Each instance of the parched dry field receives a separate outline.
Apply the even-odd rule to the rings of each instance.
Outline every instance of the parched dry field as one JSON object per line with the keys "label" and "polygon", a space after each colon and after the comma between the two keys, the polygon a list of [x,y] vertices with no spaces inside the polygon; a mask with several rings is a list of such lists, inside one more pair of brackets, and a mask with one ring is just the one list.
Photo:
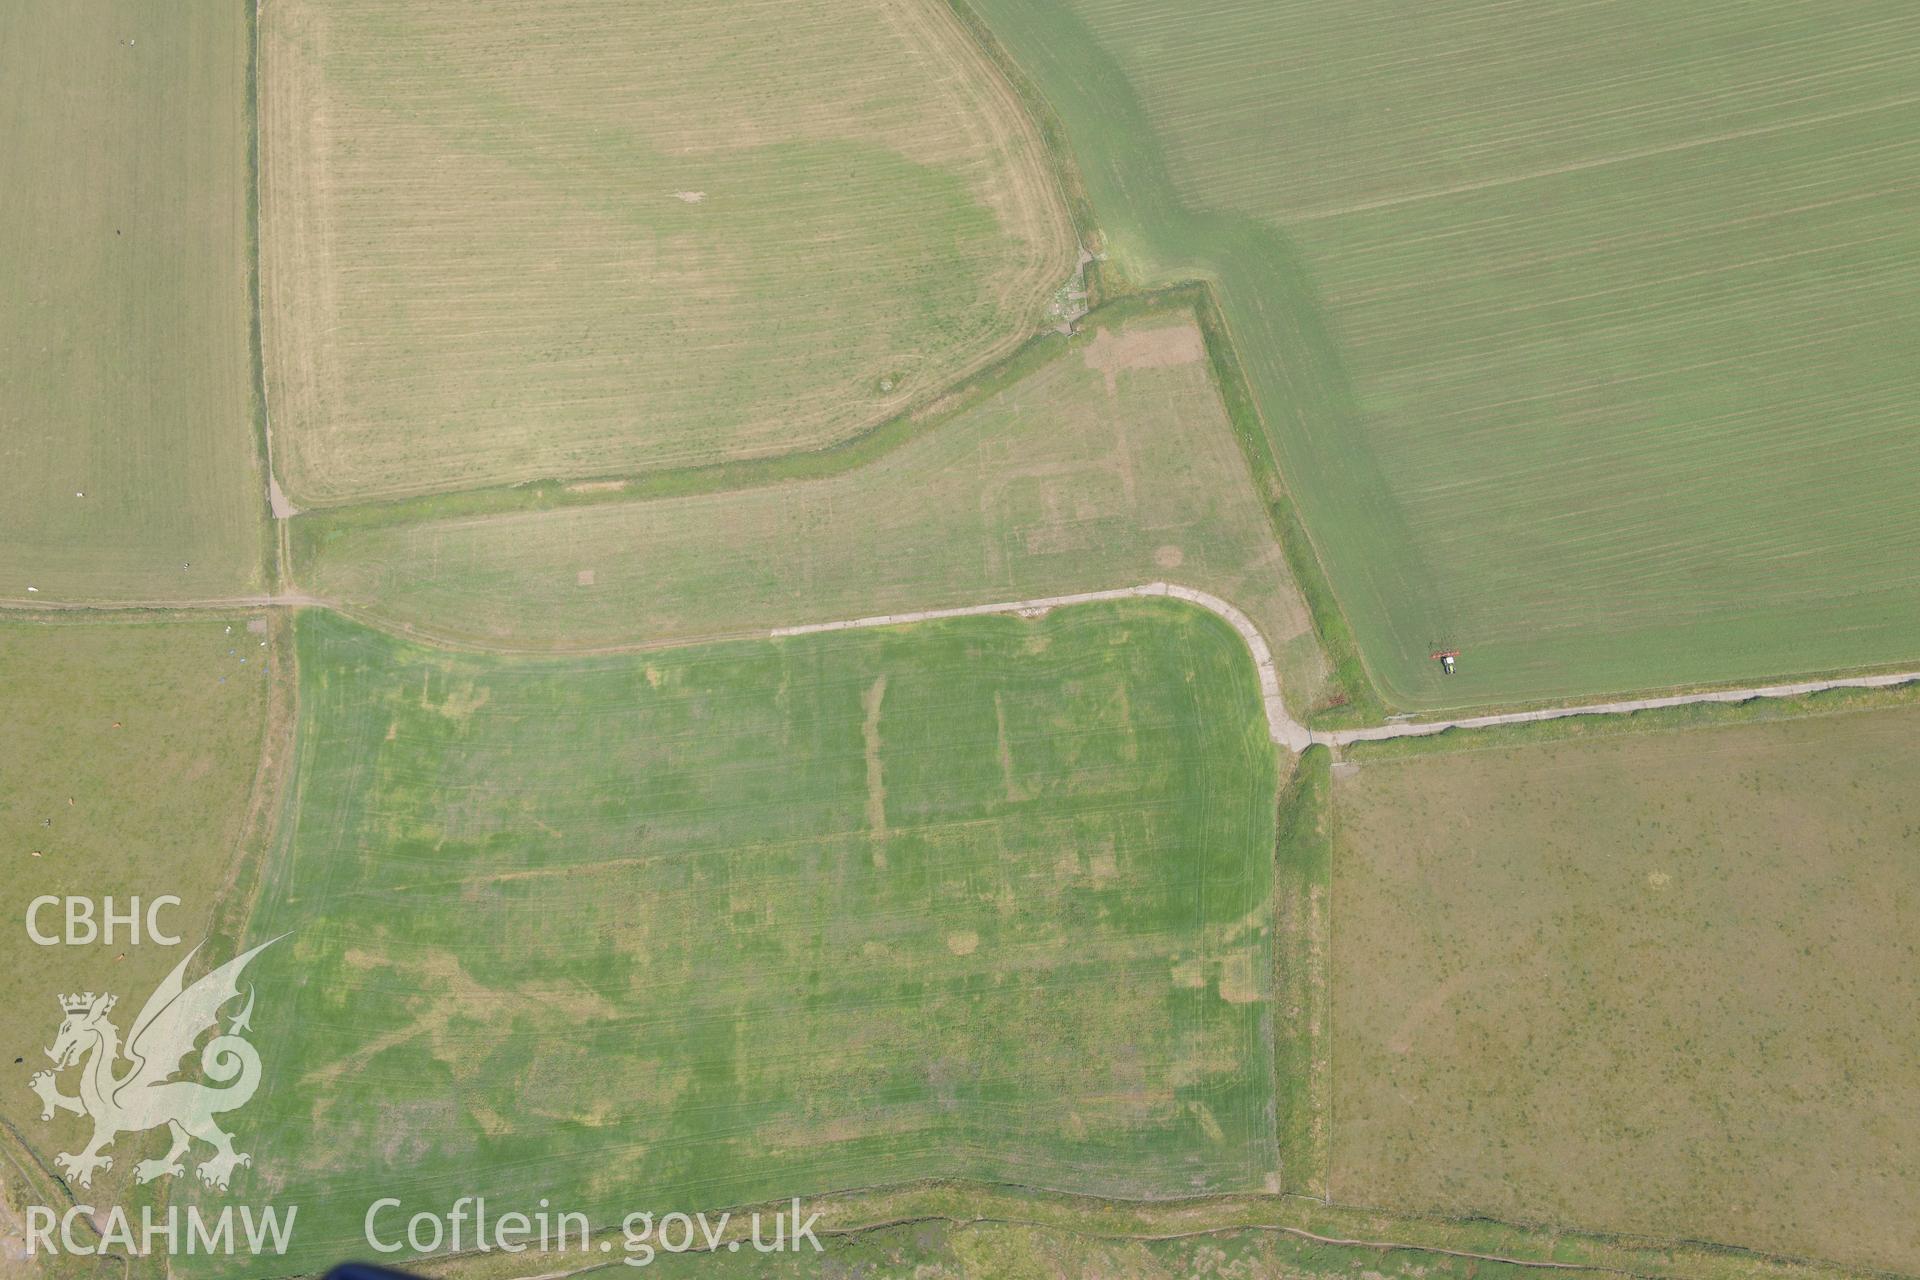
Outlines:
{"label": "parched dry field", "polygon": [[[1149,0],[977,1],[977,6],[1060,111],[1114,255],[1143,279],[1211,274],[1290,484],[1375,677],[1390,702],[1431,708],[1545,699],[1911,661],[1920,655],[1920,444],[1910,409],[1920,391],[1920,221],[1920,22],[1905,1],[1713,3],[1449,0],[1428,4],[1215,0],[1175,8]],[[1441,645],[1467,651],[1458,676],[1445,681],[1427,655]]]}
{"label": "parched dry field", "polygon": [[707,637],[885,613],[983,603],[1170,580],[1226,597],[1253,617],[1276,654],[1290,702],[1311,707],[1326,683],[1324,660],[1208,371],[1201,335],[1185,312],[1097,327],[1044,366],[869,463],[840,475],[712,494],[384,525],[305,517],[296,522],[297,576],[304,587],[374,620],[495,646],[581,648]]}
{"label": "parched dry field", "polygon": [[[246,614],[163,621],[0,620],[0,854],[7,871],[0,892],[0,967],[7,975],[7,998],[0,1002],[0,1058],[14,1073],[0,1093],[0,1119],[45,1162],[56,1152],[78,1150],[90,1131],[84,1121],[66,1114],[42,1123],[39,1100],[24,1086],[31,1072],[43,1068],[62,1016],[56,997],[74,990],[109,990],[122,998],[120,1028],[188,948],[205,938],[244,851],[257,855],[265,824],[261,807],[273,781],[260,770],[286,721],[290,678],[280,632],[251,633]],[[29,902],[43,895],[113,896],[121,912],[134,894],[148,900],[167,893],[182,899],[160,919],[183,938],[178,950],[142,943],[42,946],[31,941],[24,926]],[[128,1189],[133,1158],[124,1158],[95,1186],[105,1195]],[[42,932],[62,933],[60,909],[42,909]],[[17,1186],[11,1167],[0,1181]],[[270,735],[270,708],[279,719]]]}
{"label": "parched dry field", "polygon": [[360,1249],[362,1215],[373,1194],[427,1203],[485,1194],[495,1213],[547,1196],[608,1226],[638,1205],[662,1212],[944,1175],[1137,1198],[1261,1188],[1273,1170],[1268,942],[1276,767],[1245,645],[1227,624],[1200,609],[1160,600],[1062,609],[1042,619],[988,618],[618,656],[520,659],[444,653],[313,612],[298,621],[302,701],[296,818],[269,866],[252,934],[292,936],[259,964],[263,1033],[279,1038],[278,1060],[249,1113],[255,1193],[302,1205],[299,1263]]}
{"label": "parched dry field", "polygon": [[537,6],[461,0],[287,0],[262,12],[264,314],[277,467],[294,501],[326,504],[538,478],[617,474],[810,449],[856,433],[1001,355],[1040,326],[1074,262],[1071,227],[1030,122],[943,5],[927,0],[820,0],[665,6],[578,0]]}
{"label": "parched dry field", "polygon": [[249,357],[247,16],[240,3],[161,7],[121,0],[75,6],[52,0],[23,0],[0,7],[0,355],[0,601],[204,598],[258,590],[264,574],[265,485],[255,442]]}
{"label": "parched dry field", "polygon": [[1920,713],[1905,708],[1507,748],[1443,751],[1336,772],[1333,1197],[1352,1203],[1728,1244],[1907,1274],[1920,1265],[1920,914]]}

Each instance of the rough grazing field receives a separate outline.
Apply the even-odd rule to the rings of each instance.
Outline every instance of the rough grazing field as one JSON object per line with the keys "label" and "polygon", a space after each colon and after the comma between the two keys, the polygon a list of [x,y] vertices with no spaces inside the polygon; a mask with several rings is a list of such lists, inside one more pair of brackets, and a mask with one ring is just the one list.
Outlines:
{"label": "rough grazing field", "polygon": [[[257,818],[251,814],[277,647],[246,631],[244,616],[161,622],[0,621],[0,829],[0,853],[9,869],[0,896],[0,962],[8,976],[8,998],[0,1004],[0,1062],[23,1060],[0,1091],[0,1119],[48,1161],[55,1151],[76,1151],[90,1130],[71,1115],[44,1124],[25,1077],[42,1067],[62,1016],[55,996],[76,989],[118,992],[128,1018],[182,954],[160,946],[38,946],[24,928],[27,905],[41,895],[117,896],[175,894],[183,903],[161,918],[191,946],[204,936],[223,885]],[[122,1158],[96,1187],[121,1191],[134,1158]],[[59,932],[58,911],[42,913],[41,929]],[[115,1150],[122,1154],[138,1141],[129,1137]]]}
{"label": "rough grazing field", "polygon": [[[978,0],[994,31],[1060,112],[1118,266],[1149,281],[1193,272],[1213,277],[1289,480],[1375,676],[1390,699],[1414,708],[1539,699],[1912,660],[1920,627],[1920,445],[1909,410],[1920,390],[1920,225],[1910,215],[1920,181],[1920,23],[1902,0],[1834,7],[1797,0],[1682,7],[1661,3],[1507,5],[1467,0],[1418,6],[1217,0],[1176,10],[1145,0],[1080,0],[1056,7]],[[1440,642],[1466,650],[1458,677],[1444,684],[1427,654]]]}
{"label": "rough grazing field", "polygon": [[657,1212],[943,1174],[1137,1197],[1262,1187],[1273,1162],[1267,912],[1274,838],[1275,768],[1251,663],[1236,633],[1209,613],[1158,602],[695,648],[650,655],[563,659],[448,655],[313,613],[299,622],[303,708],[295,827],[270,865],[254,935],[293,934],[261,968],[263,1033],[285,1039],[250,1116],[257,1191],[302,1204],[301,1245],[316,1257],[358,1240],[364,1206],[382,1194],[425,1204],[483,1192],[500,1211],[543,1195],[608,1222],[641,1194]]}
{"label": "rough grazing field", "polygon": [[1078,339],[1039,370],[868,464],[837,476],[728,492],[566,509],[376,525],[322,514],[297,521],[298,577],[304,587],[374,619],[490,644],[572,648],[722,635],[778,626],[1172,580],[1231,599],[1257,621],[1281,663],[1284,688],[1295,705],[1311,705],[1325,683],[1324,661],[1208,372],[1199,333],[1185,314],[1149,316]]}
{"label": "rough grazing field", "polygon": [[1905,709],[1507,749],[1452,751],[1395,762],[1368,762],[1336,783],[1333,1196],[1344,1201],[1735,1244],[1910,1274],[1920,1260],[1920,945],[1920,791],[1920,713]]}
{"label": "rough grazing field", "polygon": [[263,20],[263,203],[269,380],[281,476],[294,500],[328,503],[535,478],[603,475],[808,449],[854,434],[1008,350],[1041,325],[1074,260],[1071,227],[1033,131],[1008,90],[944,8],[925,0],[657,6],[577,0],[538,6],[464,0],[292,0],[265,6]]}
{"label": "rough grazing field", "polygon": [[0,8],[0,371],[0,600],[196,599],[257,589],[263,572],[265,489],[256,459],[248,342],[246,11],[239,3],[162,9],[125,0],[83,5],[27,0]]}

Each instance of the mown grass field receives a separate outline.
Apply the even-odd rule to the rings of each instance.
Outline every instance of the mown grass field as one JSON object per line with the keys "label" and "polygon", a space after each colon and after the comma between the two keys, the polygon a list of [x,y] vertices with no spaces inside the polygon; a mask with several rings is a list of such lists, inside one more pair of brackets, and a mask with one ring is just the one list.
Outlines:
{"label": "mown grass field", "polygon": [[[1391,702],[1417,708],[1513,702],[1911,661],[1920,610],[1920,510],[1909,500],[1920,459],[1906,416],[1920,375],[1905,354],[1920,338],[1920,230],[1906,214],[1920,181],[1920,28],[1895,0],[1832,9],[1796,0],[1684,10],[1654,3],[1534,5],[1523,14],[1480,0],[1422,6],[1211,3],[1174,12],[1140,0],[1080,0],[1055,7],[969,0],[1060,116],[1118,273],[1149,282],[1196,273],[1213,279],[1296,498],[1377,682]],[[1464,649],[1459,676],[1445,683],[1427,655],[1437,645]]]}
{"label": "mown grass field", "polygon": [[304,587],[371,619],[492,645],[575,648],[707,637],[875,614],[993,602],[1171,579],[1233,600],[1257,622],[1278,658],[1289,701],[1312,707],[1326,686],[1327,670],[1248,467],[1220,405],[1190,313],[1173,311],[1095,327],[1028,374],[864,465],[834,475],[714,493],[566,508],[380,522],[349,513],[301,517],[295,524],[296,576]]}
{"label": "mown grass field", "polygon": [[[0,1090],[0,1119],[47,1161],[58,1151],[79,1151],[91,1129],[67,1114],[45,1123],[26,1079],[44,1067],[62,1017],[56,997],[75,990],[108,990],[121,996],[120,1030],[185,951],[219,926],[214,914],[246,847],[256,856],[264,825],[256,804],[275,674],[283,653],[274,636],[248,633],[245,615],[142,622],[0,621],[0,842],[7,873],[0,894],[0,959],[8,976],[8,998],[0,1004],[0,1061],[11,1065],[7,1088]],[[114,896],[121,912],[133,895],[180,897],[160,920],[183,938],[179,949],[143,944],[43,946],[31,942],[25,927],[28,904],[41,895]],[[107,1194],[128,1191],[133,1157],[124,1157],[95,1186]],[[41,913],[42,932],[61,933],[59,908]],[[123,1153],[140,1141],[129,1136],[115,1151]],[[10,1167],[0,1184],[15,1186]]]}
{"label": "mown grass field", "polygon": [[1750,725],[1365,760],[1354,773],[1336,772],[1333,1196],[1347,1202],[1735,1245],[1903,1273],[1920,1264],[1920,1076],[1910,1048],[1920,1039],[1919,865],[1913,857],[1920,805],[1910,781],[1920,763],[1920,713],[1901,707]]}
{"label": "mown grass field", "polygon": [[323,504],[550,477],[600,476],[813,449],[863,430],[1009,351],[1043,324],[1075,261],[1071,226],[1031,124],[947,10],[924,0],[635,8],[599,0],[542,5],[299,0],[263,11],[263,204],[267,353],[279,473],[294,501]]}
{"label": "mown grass field", "polygon": [[299,622],[302,706],[296,821],[268,868],[253,934],[293,936],[260,964],[262,1028],[281,1048],[249,1113],[253,1193],[302,1204],[301,1245],[313,1259],[353,1251],[366,1205],[382,1194],[441,1204],[483,1192],[498,1208],[544,1196],[609,1221],[641,1195],[659,1212],[943,1174],[1140,1198],[1263,1187],[1274,1163],[1267,918],[1274,836],[1275,766],[1245,645],[1212,614],[1159,602],[685,649],[650,655],[560,659],[451,656],[312,612]]}
{"label": "mown grass field", "polygon": [[175,11],[119,0],[81,6],[26,0],[0,11],[0,167],[7,193],[0,207],[0,601],[210,598],[259,589],[264,571],[265,485],[257,460],[249,349],[247,11],[242,5],[197,5]]}

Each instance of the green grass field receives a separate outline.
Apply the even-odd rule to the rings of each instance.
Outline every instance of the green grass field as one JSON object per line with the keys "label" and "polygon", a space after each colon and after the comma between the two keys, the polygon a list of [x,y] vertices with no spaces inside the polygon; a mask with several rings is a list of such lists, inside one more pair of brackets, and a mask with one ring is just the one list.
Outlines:
{"label": "green grass field", "polygon": [[303,703],[294,824],[267,870],[254,936],[293,935],[259,963],[263,1033],[280,1047],[250,1114],[250,1194],[303,1204],[300,1243],[312,1260],[358,1241],[364,1205],[381,1193],[437,1203],[483,1191],[498,1206],[543,1195],[609,1220],[642,1196],[660,1212],[943,1174],[1140,1198],[1261,1187],[1273,1171],[1267,907],[1274,842],[1275,764],[1245,646],[1212,614],[1161,602],[1061,610],[1040,621],[998,618],[611,657],[514,659],[445,654],[310,612],[298,624]]}
{"label": "green grass field", "polygon": [[264,570],[265,485],[256,454],[249,354],[247,104],[248,24],[244,5],[195,5],[175,11],[119,0],[77,7],[51,0],[23,0],[0,11],[0,168],[8,192],[0,210],[0,601],[172,600],[215,597],[259,590]]}
{"label": "green grass field", "polygon": [[[1524,701],[1912,661],[1920,615],[1920,456],[1904,415],[1920,384],[1908,352],[1919,338],[1920,229],[1907,214],[1920,179],[1920,33],[1896,0],[1832,9],[1794,0],[1686,11],[1655,3],[1534,5],[1522,14],[1484,0],[1425,5],[1212,2],[1175,13],[1142,0],[1084,0],[1049,6],[969,0],[1059,115],[1118,274],[1150,282],[1196,274],[1213,279],[1288,479],[1375,678],[1390,702],[1420,708]],[[1459,676],[1445,684],[1427,654],[1438,644],[1465,650]]]}
{"label": "green grass field", "polygon": [[1920,808],[1911,780],[1920,764],[1920,712],[1907,708],[1506,748],[1496,745],[1365,763],[1335,776],[1333,1196],[1342,1202],[1729,1244],[1904,1274],[1920,1264],[1920,1073],[1910,1049],[1920,1038],[1920,864],[1913,858]]}
{"label": "green grass field", "polygon": [[575,648],[701,638],[853,617],[999,601],[1168,580],[1216,593],[1244,608],[1269,638],[1291,703],[1311,708],[1326,689],[1327,672],[1306,611],[1273,538],[1259,492],[1220,405],[1190,313],[1175,311],[1095,327],[1025,375],[861,466],[832,475],[712,493],[500,514],[417,514],[392,524],[351,511],[295,521],[296,577],[303,587],[374,620],[490,645]]}
{"label": "green grass field", "polygon": [[1004,354],[1048,321],[1048,306],[1074,268],[1072,228],[1036,137],[1013,96],[944,8],[927,0],[651,8],[583,0],[526,9],[502,3],[295,0],[264,9],[262,129],[267,352],[279,475],[295,502],[326,504],[543,478],[593,477],[806,450],[857,434]]}
{"label": "green grass field", "polygon": [[[126,1021],[186,950],[222,925],[215,915],[246,853],[256,857],[264,840],[262,763],[276,668],[284,655],[275,635],[249,633],[245,614],[186,620],[100,623],[69,620],[0,622],[0,852],[8,870],[0,897],[0,960],[9,976],[9,998],[0,1005],[0,1062],[14,1064],[0,1095],[0,1120],[47,1162],[56,1151],[79,1151],[90,1130],[72,1115],[41,1122],[39,1101],[25,1086],[28,1075],[49,1065],[44,1055],[63,1018],[56,997],[75,990],[108,990],[120,995]],[[114,896],[123,912],[131,894],[148,899],[166,893],[183,900],[160,919],[183,938],[179,949],[143,944],[38,946],[25,928],[28,903],[42,895]],[[126,1191],[133,1159],[126,1158],[94,1185],[106,1194]],[[40,916],[42,932],[61,933],[59,908]]]}

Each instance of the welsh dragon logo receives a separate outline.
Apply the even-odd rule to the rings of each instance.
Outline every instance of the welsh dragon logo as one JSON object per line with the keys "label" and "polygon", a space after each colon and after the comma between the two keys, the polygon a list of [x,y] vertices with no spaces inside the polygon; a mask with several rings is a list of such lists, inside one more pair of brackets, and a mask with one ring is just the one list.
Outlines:
{"label": "welsh dragon logo", "polygon": [[[91,1140],[80,1153],[55,1155],[55,1164],[81,1188],[89,1186],[95,1169],[112,1169],[112,1157],[101,1153],[119,1135],[167,1126],[173,1145],[162,1158],[141,1160],[133,1168],[139,1183],[184,1173],[183,1159],[195,1138],[213,1147],[213,1154],[197,1165],[198,1177],[210,1187],[225,1190],[236,1166],[251,1165],[251,1157],[234,1149],[232,1136],[216,1123],[215,1117],[242,1107],[253,1097],[262,1074],[259,1054],[241,1033],[249,1030],[254,998],[250,987],[245,1007],[199,1051],[201,1074],[216,1085],[173,1079],[205,1030],[219,1031],[221,1007],[239,996],[238,980],[244,968],[276,938],[247,952],[183,988],[183,975],[198,946],[157,986],[134,1021],[123,1046],[117,1027],[107,1019],[118,997],[90,992],[59,997],[64,1018],[52,1048],[45,1050],[56,1066],[33,1076],[29,1085],[43,1102],[42,1120],[50,1120],[58,1110],[91,1117],[95,1126]],[[56,1076],[77,1065],[80,1069],[77,1097],[61,1093]]]}

